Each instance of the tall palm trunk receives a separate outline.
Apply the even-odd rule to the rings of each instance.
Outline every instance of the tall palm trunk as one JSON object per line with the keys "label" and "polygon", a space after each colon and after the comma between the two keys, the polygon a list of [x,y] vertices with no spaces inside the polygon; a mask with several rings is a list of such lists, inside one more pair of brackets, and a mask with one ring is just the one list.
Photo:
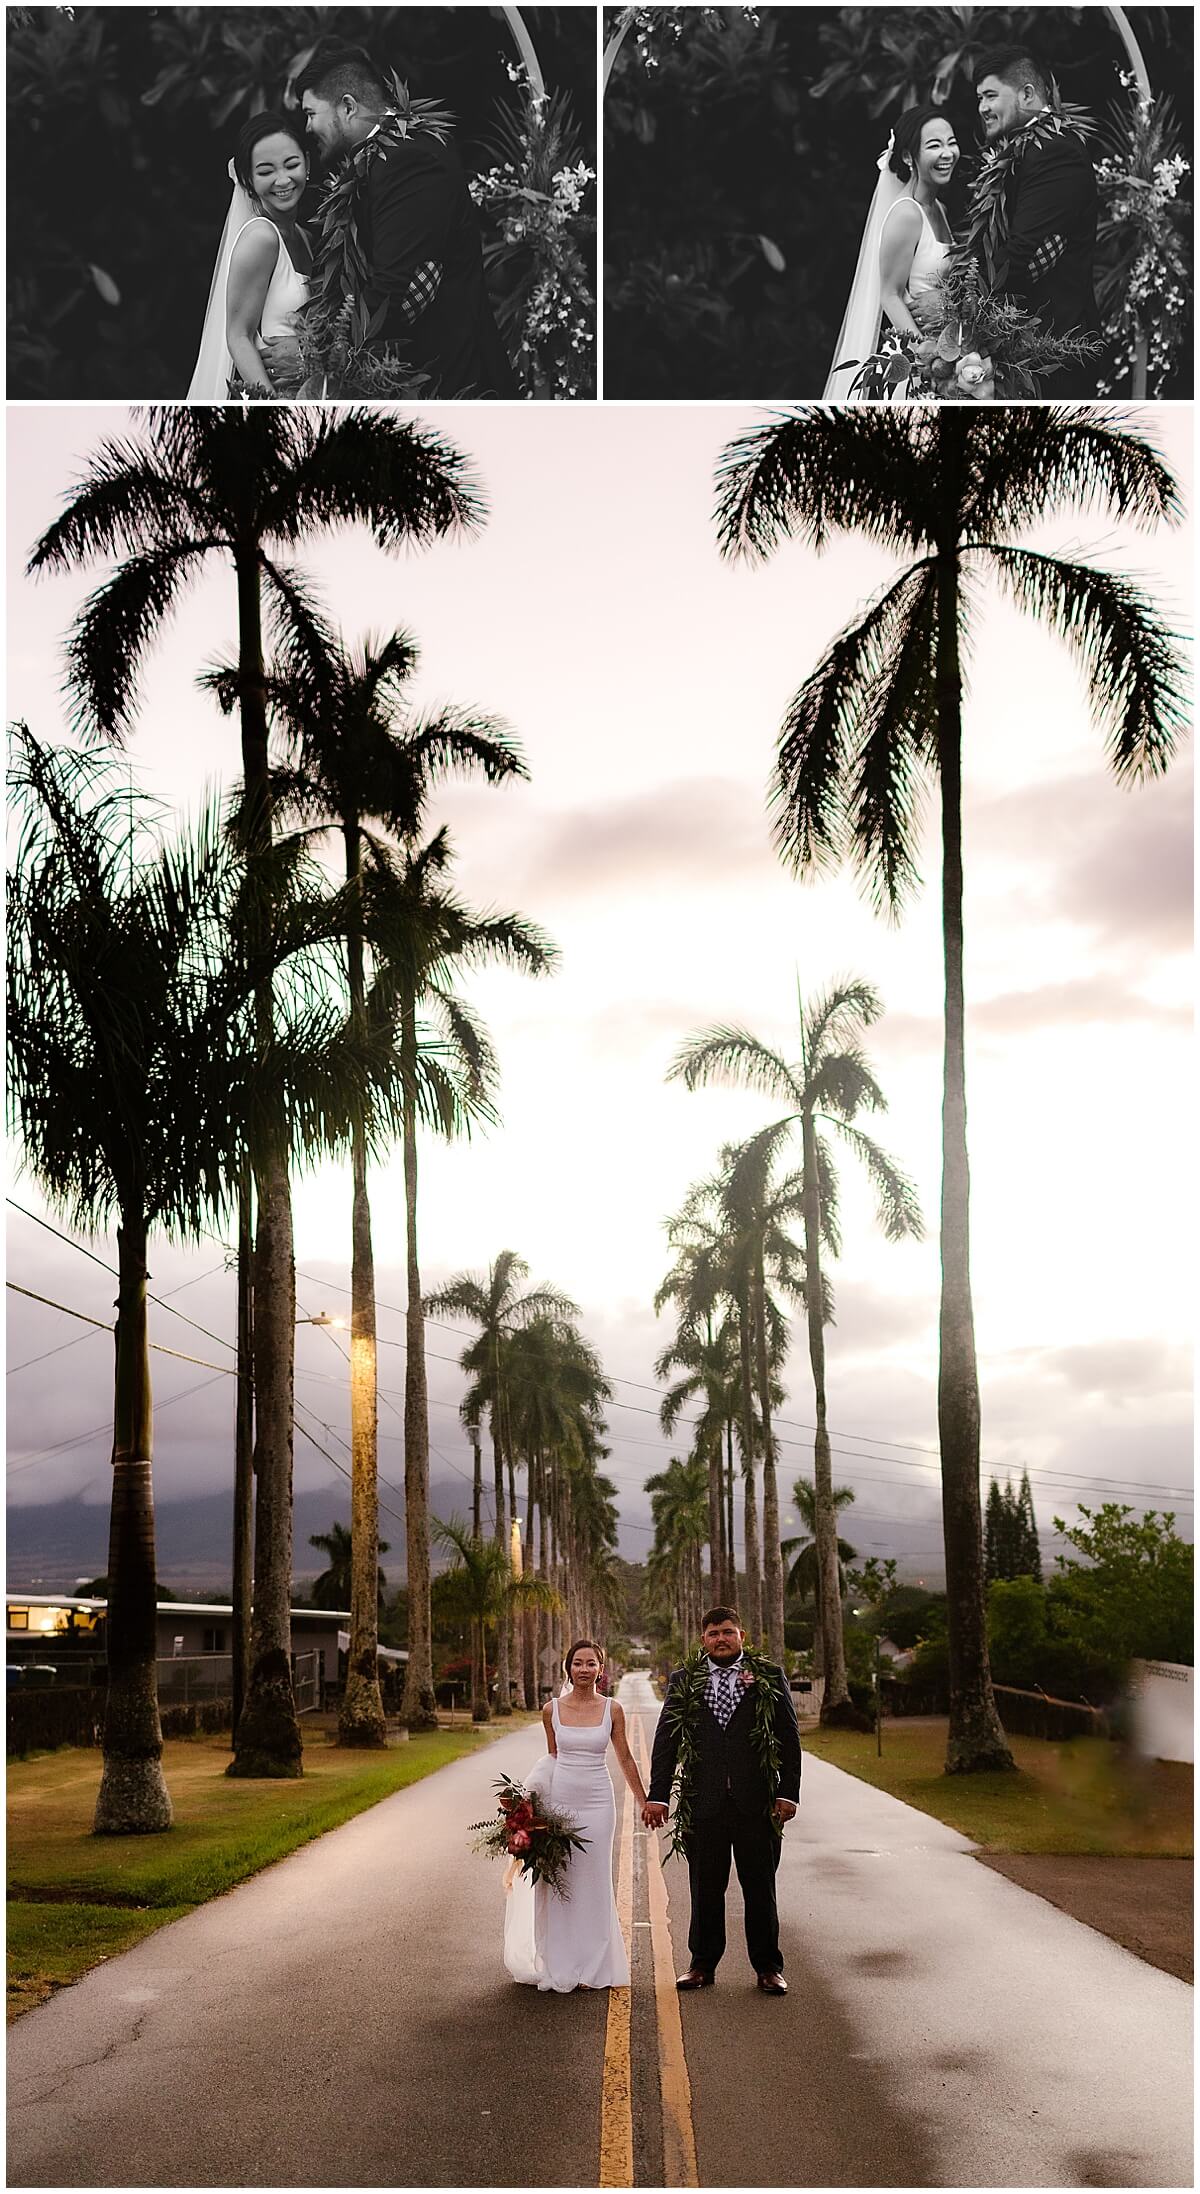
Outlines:
{"label": "tall palm trunk", "polygon": [[803,1188],[807,1331],[814,1392],[814,1537],[817,1575],[816,1603],[821,1642],[821,1667],[825,1683],[820,1720],[857,1723],[860,1718],[850,1699],[845,1664],[831,1453],[827,1424],[824,1333],[824,1295],[821,1263],[819,1171],[815,1124],[810,1110],[802,1112]]}
{"label": "tall palm trunk", "polygon": [[[292,1215],[282,1105],[271,1099],[271,1132],[252,1154],[257,1219],[253,1271],[256,1508],[250,1677],[228,1773],[239,1777],[296,1777],[302,1773],[302,1745],[291,1676],[292,1496],[294,1403],[295,1284]],[[257,544],[249,542],[235,553],[238,592],[241,731],[251,893],[249,950],[253,961],[261,961],[269,920],[262,860],[272,845],[266,701]],[[265,974],[255,993],[256,1040],[260,1058],[270,1060],[273,1048],[273,1014],[270,975]]]}
{"label": "tall palm trunk", "polygon": [[161,1767],[162,1739],[156,1688],[157,1613],[152,1460],[152,1411],[147,1322],[146,1226],[140,1213],[123,1212],[118,1234],[118,1288],[115,1352],[113,1471],[110,1523],[106,1641],[108,1680],[104,1720],[102,1777],[93,1820],[95,1834],[152,1833],[171,1827],[172,1807]]}
{"label": "tall palm trunk", "polygon": [[[539,1479],[539,1548],[538,1571],[543,1581],[549,1583],[550,1529],[548,1499],[548,1465],[543,1457]],[[553,1673],[550,1661],[554,1640],[553,1628],[554,1618],[553,1612],[547,1609],[544,1648],[546,1666],[543,1667],[543,1642],[539,1618],[537,1680],[539,1691],[544,1680],[548,1680],[553,1686]]]}
{"label": "tall palm trunk", "polygon": [[725,1529],[726,1543],[726,1563],[719,1596],[726,1604],[737,1607],[737,1577],[735,1535],[735,1494],[734,1421],[730,1416],[725,1423],[726,1511]]}
{"label": "tall palm trunk", "polygon": [[[946,1573],[950,1695],[947,1773],[1014,1767],[996,1709],[987,1652],[982,1525],[979,1486],[980,1410],[969,1264],[969,1172],[966,1132],[961,799],[961,681],[959,659],[959,577],[954,533],[938,542],[936,687],[942,818],[945,1015],[938,1412]],[[961,422],[952,423],[949,480],[959,472]]]}
{"label": "tall palm trunk", "polygon": [[248,1165],[243,1165],[239,1182],[237,1268],[237,1334],[234,1519],[232,1559],[231,1666],[231,1740],[233,1745],[249,1685],[252,1606],[254,1502],[253,1454],[254,1432],[253,1344],[253,1219],[251,1178]]}
{"label": "tall palm trunk", "polygon": [[482,1541],[482,1449],[478,1422],[472,1421],[468,1427],[473,1459],[472,1496],[472,1538],[477,1543]]}
{"label": "tall palm trunk", "polygon": [[[496,1388],[490,1407],[490,1422],[493,1453],[495,1512],[494,1537],[507,1565],[509,1559],[508,1524],[506,1510],[504,1455],[499,1392],[499,1365],[497,1361],[495,1372]],[[507,1624],[502,1613],[497,1623],[497,1683],[496,1714],[502,1717],[511,1715],[509,1637]]]}
{"label": "tall palm trunk", "polygon": [[405,1187],[407,1292],[404,1438],[407,1583],[408,1595],[408,1658],[401,1708],[401,1721],[411,1732],[437,1729],[436,1697],[433,1690],[430,1583],[428,1403],[417,1232],[418,1166],[416,1119],[417,1046],[415,1000],[409,993],[401,1008],[401,1058],[403,1081],[403,1158]]}
{"label": "tall palm trunk", "polygon": [[762,1588],[754,1466],[755,1444],[749,1303],[747,1289],[739,1305],[739,1342],[741,1382],[743,1466],[745,1475],[744,1524],[746,1587],[745,1625],[753,1645],[759,1644],[762,1636]]}
{"label": "tall palm trunk", "polygon": [[[350,1406],[351,1434],[351,1631],[346,1684],[338,1719],[339,1743],[367,1748],[385,1746],[387,1729],[378,1676],[378,1536],[377,1344],[372,1230],[368,1192],[366,1136],[357,1121],[352,1136],[352,1285]],[[347,943],[350,1014],[357,1035],[365,1033],[366,1007],[361,901],[354,899]],[[344,826],[347,883],[361,887],[361,843],[357,822],[351,817]]]}
{"label": "tall palm trunk", "polygon": [[777,1661],[782,1658],[784,1642],[784,1600],[778,1489],[770,1406],[770,1384],[767,1343],[765,1277],[761,1251],[757,1263],[755,1297],[759,1390],[764,1453],[763,1494],[764,1588],[767,1641],[769,1655]]}
{"label": "tall palm trunk", "polygon": [[[523,1637],[523,1612],[515,1601],[510,1612],[500,1614],[500,1625],[507,1630],[511,1686],[515,1694],[513,1704],[517,1710],[524,1711],[527,1703],[525,1689],[522,1643]],[[510,1558],[512,1539],[517,1522],[515,1462],[506,1421],[506,1453],[508,1476],[509,1514],[509,1540]]]}

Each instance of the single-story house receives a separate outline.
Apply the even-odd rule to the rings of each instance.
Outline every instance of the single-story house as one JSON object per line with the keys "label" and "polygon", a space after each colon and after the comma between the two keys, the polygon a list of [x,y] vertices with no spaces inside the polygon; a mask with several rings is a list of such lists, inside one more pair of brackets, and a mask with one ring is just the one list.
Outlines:
{"label": "single-story house", "polygon": [[[102,1672],[105,1658],[104,1632],[107,1602],[102,1598],[10,1592],[6,1596],[6,1662],[10,1668],[31,1665],[58,1670],[58,1681],[92,1680],[93,1671]],[[160,1693],[177,1688],[165,1663],[200,1664],[217,1689],[232,1651],[232,1606],[222,1604],[159,1602],[157,1614]],[[293,1661],[302,1664],[317,1693],[339,1682],[339,1652],[348,1646],[350,1611],[295,1607],[290,1610]],[[381,1649],[381,1660],[406,1661],[408,1654]]]}

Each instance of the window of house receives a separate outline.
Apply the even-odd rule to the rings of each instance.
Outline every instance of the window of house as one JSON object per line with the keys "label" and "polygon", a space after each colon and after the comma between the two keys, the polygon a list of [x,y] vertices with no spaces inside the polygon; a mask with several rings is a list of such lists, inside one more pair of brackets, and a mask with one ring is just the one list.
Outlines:
{"label": "window of house", "polygon": [[27,1631],[29,1626],[29,1610],[24,1607],[9,1606],[7,1620],[7,1627],[11,1630]]}
{"label": "window of house", "polygon": [[204,1628],[202,1650],[206,1653],[224,1653],[226,1649],[226,1633],[223,1627],[210,1627]]}

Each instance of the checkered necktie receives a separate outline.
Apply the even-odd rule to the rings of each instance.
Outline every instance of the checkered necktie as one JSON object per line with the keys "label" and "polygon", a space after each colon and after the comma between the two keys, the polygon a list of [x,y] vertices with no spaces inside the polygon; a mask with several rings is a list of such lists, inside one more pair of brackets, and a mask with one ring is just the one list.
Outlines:
{"label": "checkered necktie", "polygon": [[727,1727],[734,1710],[733,1669],[718,1669],[715,1673],[714,1689],[711,1703],[713,1712],[722,1730]]}

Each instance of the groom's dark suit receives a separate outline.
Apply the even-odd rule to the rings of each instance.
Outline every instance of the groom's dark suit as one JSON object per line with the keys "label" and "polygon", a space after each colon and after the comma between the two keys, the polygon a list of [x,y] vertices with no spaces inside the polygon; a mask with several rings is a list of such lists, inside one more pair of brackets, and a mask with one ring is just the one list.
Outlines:
{"label": "groom's dark suit", "polygon": [[[747,1948],[753,1969],[760,1975],[781,1973],[775,1881],[781,1841],[769,1814],[775,1797],[799,1803],[801,1751],[795,1708],[783,1672],[769,1663],[759,1681],[769,1681],[774,1695],[774,1723],[779,1755],[778,1785],[772,1790],[755,1748],[753,1686],[743,1690],[724,1730],[707,1702],[699,1708],[696,1729],[697,1765],[692,1793],[688,1857],[692,1906],[689,1945],[694,1969],[712,1974],[725,1949],[725,1898],[732,1858],[743,1894]],[[648,1801],[668,1804],[679,1745],[679,1731],[672,1727],[672,1705],[688,1678],[682,1668],[672,1674],[655,1734]]]}
{"label": "groom's dark suit", "polygon": [[426,129],[400,140],[389,135],[370,157],[363,194],[360,241],[370,273],[368,301],[373,311],[385,302],[386,316],[374,342],[388,345],[430,377],[430,396],[509,397],[519,393],[487,296],[477,217],[456,152]]}
{"label": "groom's dark suit", "polygon": [[[1098,333],[1100,323],[1094,288],[1098,196],[1094,168],[1085,142],[1073,129],[1065,129],[1049,142],[1032,142],[1025,151],[1008,186],[1009,229],[995,287],[1037,318],[1046,332],[1053,335]],[[1048,376],[1042,394],[1056,400],[1095,395],[1096,367],[1086,362]]]}

